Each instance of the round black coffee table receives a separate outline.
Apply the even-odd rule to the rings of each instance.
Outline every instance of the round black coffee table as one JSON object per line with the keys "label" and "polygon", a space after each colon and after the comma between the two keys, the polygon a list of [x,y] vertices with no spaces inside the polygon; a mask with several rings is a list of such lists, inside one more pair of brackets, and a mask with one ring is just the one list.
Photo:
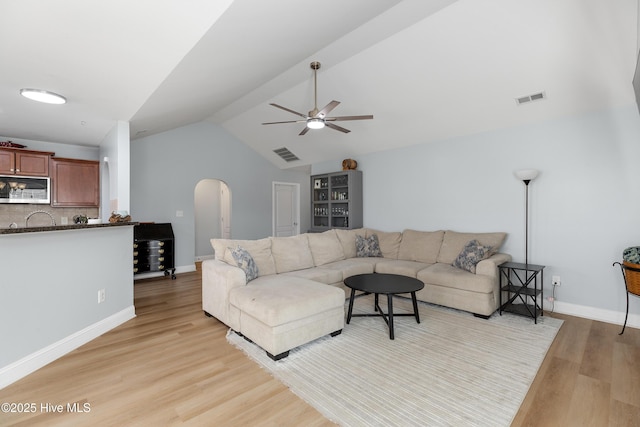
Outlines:
{"label": "round black coffee table", "polygon": [[[349,277],[344,280],[345,285],[351,289],[348,313],[346,323],[349,324],[352,317],[361,317],[382,316],[389,328],[389,339],[394,340],[394,316],[414,316],[418,324],[420,321],[415,292],[422,289],[425,285],[420,280],[402,275],[372,273],[370,274],[360,274]],[[356,290],[364,292],[359,295],[375,294],[374,310],[378,313],[364,314],[352,314],[354,300]],[[398,294],[411,293],[414,313],[402,313],[393,315],[393,296]],[[378,302],[378,294],[387,294],[388,313],[386,315],[380,308]]]}

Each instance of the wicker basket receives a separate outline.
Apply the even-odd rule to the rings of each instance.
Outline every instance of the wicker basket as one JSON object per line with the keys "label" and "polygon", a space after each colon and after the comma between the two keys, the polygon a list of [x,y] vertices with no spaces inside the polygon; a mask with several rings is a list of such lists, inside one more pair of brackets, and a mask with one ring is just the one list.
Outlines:
{"label": "wicker basket", "polygon": [[629,292],[640,296],[640,264],[635,264],[627,261],[623,261],[624,268],[625,274],[625,280],[628,293]]}

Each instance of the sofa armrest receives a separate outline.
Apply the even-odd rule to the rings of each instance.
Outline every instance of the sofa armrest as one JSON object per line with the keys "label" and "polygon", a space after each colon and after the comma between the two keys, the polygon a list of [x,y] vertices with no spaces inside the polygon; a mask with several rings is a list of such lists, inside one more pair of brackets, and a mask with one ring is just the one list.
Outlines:
{"label": "sofa armrest", "polygon": [[497,253],[489,258],[481,261],[476,265],[476,274],[488,276],[498,279],[498,265],[502,264],[502,263],[511,261],[512,257],[508,254],[501,253]]}
{"label": "sofa armrest", "polygon": [[219,260],[213,259],[208,259],[202,262],[202,306],[204,311],[233,328],[229,313],[229,292],[234,288],[246,285],[246,275],[244,271],[238,267],[233,266]]}

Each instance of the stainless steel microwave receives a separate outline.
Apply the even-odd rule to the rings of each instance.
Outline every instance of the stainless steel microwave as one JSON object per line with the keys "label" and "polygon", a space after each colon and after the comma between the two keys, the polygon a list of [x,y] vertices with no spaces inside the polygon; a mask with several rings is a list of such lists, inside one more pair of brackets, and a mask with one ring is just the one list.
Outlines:
{"label": "stainless steel microwave", "polygon": [[31,177],[11,175],[0,175],[0,203],[13,203],[36,204],[50,204],[50,177]]}

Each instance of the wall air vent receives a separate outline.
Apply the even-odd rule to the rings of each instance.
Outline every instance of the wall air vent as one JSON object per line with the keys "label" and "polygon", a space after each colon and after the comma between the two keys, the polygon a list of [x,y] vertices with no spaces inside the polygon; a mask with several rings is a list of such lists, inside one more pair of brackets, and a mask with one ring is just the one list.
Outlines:
{"label": "wall air vent", "polygon": [[547,98],[546,94],[543,90],[543,92],[535,93],[527,96],[519,97],[515,99],[517,105],[521,105],[535,101],[542,100]]}
{"label": "wall air vent", "polygon": [[300,160],[299,158],[288,149],[285,147],[284,147],[277,149],[273,150],[277,155],[287,162],[295,161],[296,160]]}

